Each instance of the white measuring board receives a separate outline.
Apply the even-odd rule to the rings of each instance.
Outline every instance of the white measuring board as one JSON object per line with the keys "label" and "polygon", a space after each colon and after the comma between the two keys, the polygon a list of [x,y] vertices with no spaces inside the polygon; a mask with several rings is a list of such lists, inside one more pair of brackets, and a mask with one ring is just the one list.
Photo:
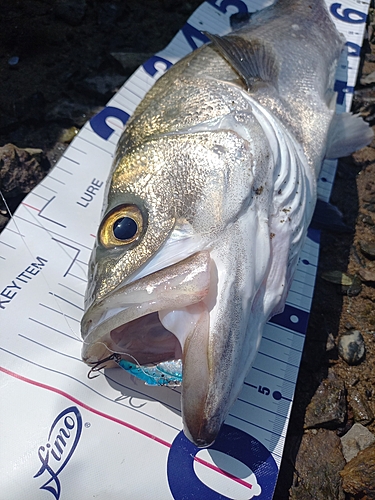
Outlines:
{"label": "white measuring board", "polygon": [[[218,439],[210,449],[198,450],[181,433],[180,390],[162,387],[148,387],[122,370],[109,370],[92,380],[87,379],[88,368],[80,359],[81,342],[79,329],[87,277],[87,264],[99,222],[104,187],[117,143],[125,123],[146,92],[168,67],[207,40],[200,30],[223,34],[229,31],[229,16],[238,11],[257,10],[273,2],[258,0],[209,0],[202,4],[168,46],[140,67],[100,113],[84,126],[52,171],[25,199],[0,237],[0,376],[1,392],[0,433],[1,498],[38,500],[143,499],[255,499],[267,500],[272,498],[282,455],[313,293],[319,246],[319,233],[310,229],[284,312],[267,324],[257,357],[237,401],[231,410]],[[337,76],[338,105],[343,109],[350,109],[369,1],[344,0],[339,3],[327,2],[334,21],[347,39],[348,57],[343,58]],[[326,162],[319,180],[319,194],[325,201],[329,199],[336,162]]]}

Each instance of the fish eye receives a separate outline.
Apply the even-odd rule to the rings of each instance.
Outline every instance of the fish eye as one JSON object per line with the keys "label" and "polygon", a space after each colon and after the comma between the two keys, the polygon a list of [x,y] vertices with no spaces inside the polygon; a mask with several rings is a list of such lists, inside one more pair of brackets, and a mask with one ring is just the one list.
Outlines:
{"label": "fish eye", "polygon": [[129,217],[124,217],[116,220],[113,226],[113,232],[116,239],[124,241],[132,239],[136,234],[138,230],[138,227],[136,222],[133,218]]}
{"label": "fish eye", "polygon": [[124,245],[128,245],[137,240],[142,233],[143,227],[143,220],[142,213],[136,205],[121,205],[108,213],[102,222],[99,231],[99,238],[101,243],[108,248]]}

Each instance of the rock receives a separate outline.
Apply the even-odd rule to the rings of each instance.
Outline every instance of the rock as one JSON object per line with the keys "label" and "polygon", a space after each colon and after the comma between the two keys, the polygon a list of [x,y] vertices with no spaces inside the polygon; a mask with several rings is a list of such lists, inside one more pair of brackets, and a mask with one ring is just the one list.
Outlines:
{"label": "rock", "polygon": [[0,190],[9,197],[13,197],[30,192],[32,188],[44,178],[51,165],[42,150],[27,150],[18,148],[12,144],[8,144],[0,148]]}
{"label": "rock", "polygon": [[362,284],[360,279],[357,275],[353,277],[352,285],[348,286],[342,285],[341,288],[341,293],[344,295],[348,295],[349,297],[353,297],[359,295],[359,294],[362,290]]}
{"label": "rock", "polygon": [[339,473],[345,465],[345,460],[342,454],[340,438],[334,432],[320,428],[315,434],[308,432],[303,435],[295,466],[296,472],[294,476],[293,484],[290,490],[290,500],[344,500],[344,495],[341,486],[341,479]]}
{"label": "rock", "polygon": [[314,395],[306,410],[304,428],[323,427],[334,429],[344,423],[346,415],[346,393],[344,383],[332,373],[331,373],[327,379],[323,380]]}
{"label": "rock", "polygon": [[[369,192],[369,194],[367,193],[364,194],[363,198],[364,198],[370,194],[370,195],[375,193],[375,185],[374,181],[368,179],[364,187],[366,192]],[[374,99],[375,101],[375,96]],[[374,56],[375,58],[375,55]]]}
{"label": "rock", "polygon": [[375,82],[375,72],[373,72],[364,77],[362,78],[361,78],[360,82],[363,86],[364,85],[370,84]]}
{"label": "rock", "polygon": [[351,428],[345,435],[341,437],[341,441],[344,458],[348,462],[357,456],[358,452],[366,448],[375,442],[375,436],[365,427],[359,423],[355,423]]}
{"label": "rock", "polygon": [[358,273],[363,282],[375,282],[375,270],[370,270],[365,268],[361,268]]}
{"label": "rock", "polygon": [[374,226],[375,224],[375,223],[372,217],[371,216],[366,214],[360,213],[358,219],[360,221],[365,224],[369,226]]}
{"label": "rock", "polygon": [[326,271],[328,272],[323,272],[321,276],[325,281],[329,281],[329,282],[346,286],[351,286],[353,282],[353,277],[347,274],[340,271]]}
{"label": "rock", "polygon": [[44,157],[45,157],[43,150],[38,148],[23,148],[23,150],[39,163],[41,163],[42,162]]}
{"label": "rock", "polygon": [[133,71],[155,54],[151,53],[147,53],[127,52],[112,52],[111,55],[113,57],[117,60],[126,71],[128,73]]}
{"label": "rock", "polygon": [[373,413],[367,401],[366,396],[361,394],[356,388],[350,388],[348,396],[348,402],[352,410],[354,421],[361,424],[366,425],[370,424],[373,421],[374,417]]}
{"label": "rock", "polygon": [[374,443],[358,453],[357,456],[348,462],[340,473],[340,474],[343,479],[342,485],[345,492],[352,495],[359,495],[355,498],[371,499],[375,499],[375,443]]}
{"label": "rock", "polygon": [[8,63],[9,67],[13,68],[17,66],[19,62],[19,57],[17,56],[13,56],[8,59]]}
{"label": "rock", "polygon": [[56,17],[62,20],[66,23],[72,26],[77,26],[81,24],[85,14],[86,8],[86,0],[57,0],[54,6],[53,10]]}
{"label": "rock", "polygon": [[8,222],[9,220],[9,218],[1,214],[0,215],[0,231],[2,231]]}
{"label": "rock", "polygon": [[375,259],[375,244],[374,242],[370,242],[360,241],[359,244],[361,251],[365,257],[369,258],[370,259]]}
{"label": "rock", "polygon": [[58,141],[64,143],[68,143],[68,144],[75,138],[79,131],[80,130],[73,126],[68,129],[63,129],[60,135]]}
{"label": "rock", "polygon": [[323,273],[322,273],[321,277],[326,281],[337,284],[341,285],[340,290],[343,295],[354,296],[358,295],[361,292],[362,288],[361,282],[358,276],[352,276],[346,273],[339,271],[328,271]]}
{"label": "rock", "polygon": [[330,331],[327,337],[326,346],[326,350],[327,352],[331,351],[336,348],[335,338],[331,332]]}
{"label": "rock", "polygon": [[375,196],[372,192],[372,188],[369,193],[365,193],[363,196],[363,201],[369,203],[374,204],[375,202]]}
{"label": "rock", "polygon": [[338,351],[341,358],[345,360],[349,365],[354,365],[360,363],[364,357],[365,353],[365,346],[363,337],[361,333],[357,330],[352,330],[342,334],[339,338],[338,343]]}

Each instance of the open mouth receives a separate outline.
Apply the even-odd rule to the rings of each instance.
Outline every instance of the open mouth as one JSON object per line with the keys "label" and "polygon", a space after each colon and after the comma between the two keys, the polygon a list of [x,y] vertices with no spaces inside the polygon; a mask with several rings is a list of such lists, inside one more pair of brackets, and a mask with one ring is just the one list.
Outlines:
{"label": "open mouth", "polygon": [[[178,263],[117,289],[99,303],[90,307],[82,320],[82,335],[84,342],[82,353],[83,360],[90,365],[97,365],[102,360],[101,368],[120,365],[135,375],[138,375],[133,367],[143,367],[139,377],[147,381],[143,375],[148,367],[161,366],[160,370],[165,370],[163,363],[172,362],[172,371],[176,371],[184,359],[186,347],[196,335],[208,337],[208,312],[204,300],[209,293],[211,277],[211,259],[208,251],[201,251]],[[115,362],[110,354],[117,354]],[[173,379],[166,373],[163,377]],[[203,322],[205,325],[204,332],[202,326]]]}
{"label": "open mouth", "polygon": [[181,345],[177,337],[163,326],[156,311],[134,320],[111,331],[110,334],[111,339],[116,347],[116,352],[137,361],[140,365],[182,359],[182,350]]}

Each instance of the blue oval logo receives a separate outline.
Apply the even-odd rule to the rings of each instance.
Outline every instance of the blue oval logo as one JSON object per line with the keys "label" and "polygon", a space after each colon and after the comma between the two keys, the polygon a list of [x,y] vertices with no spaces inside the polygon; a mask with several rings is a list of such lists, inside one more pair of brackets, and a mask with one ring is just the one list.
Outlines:
{"label": "blue oval logo", "polygon": [[[265,500],[272,500],[278,473],[278,467],[269,450],[258,440],[244,431],[224,423],[215,442],[208,448],[233,457],[247,466],[255,476],[257,487],[254,494],[260,499]],[[182,430],[176,437],[173,442],[168,455],[167,472],[169,487],[174,500],[206,499],[204,500],[230,500],[230,498],[215,491],[200,480],[194,468],[195,457],[202,449],[197,447],[187,439]],[[253,494],[248,498],[253,498]]]}
{"label": "blue oval logo", "polygon": [[56,418],[52,424],[47,438],[47,442],[44,446],[40,446],[38,450],[38,456],[42,464],[39,470],[34,476],[34,478],[38,477],[45,473],[48,475],[48,479],[40,488],[53,494],[56,500],[59,500],[61,492],[61,485],[58,476],[68,463],[76,448],[80,438],[82,430],[82,417],[77,407],[73,406],[62,411]]}

